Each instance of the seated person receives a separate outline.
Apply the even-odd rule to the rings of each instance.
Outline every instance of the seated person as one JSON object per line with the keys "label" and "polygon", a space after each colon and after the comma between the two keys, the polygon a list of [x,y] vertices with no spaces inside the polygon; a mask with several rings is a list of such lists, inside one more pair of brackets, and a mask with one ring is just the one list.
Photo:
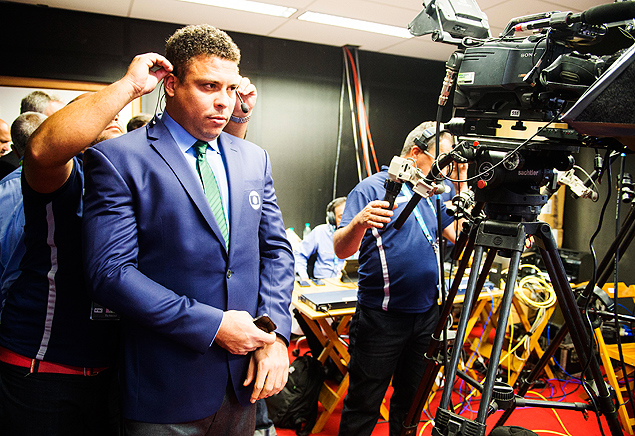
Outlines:
{"label": "seated person", "polygon": [[[326,224],[322,224],[315,227],[294,250],[295,266],[296,273],[303,281],[312,278],[319,279],[340,277],[346,261],[337,257],[334,251],[333,242],[333,233],[339,225],[346,205],[346,197],[340,197],[331,201],[326,208]],[[292,334],[305,336],[309,347],[313,356],[318,357],[324,347],[296,310],[291,307],[291,311],[295,314],[292,323]],[[325,362],[326,372],[326,377],[340,382],[342,375],[329,356]],[[315,258],[312,274],[308,273],[311,268],[307,268],[311,256]]]}
{"label": "seated person", "polygon": [[327,206],[326,211],[326,224],[318,225],[302,242],[294,251],[295,263],[295,270],[297,274],[301,279],[305,280],[309,279],[309,273],[307,269],[309,259],[314,253],[318,254],[314,265],[312,278],[326,278],[339,277],[346,260],[339,259],[335,254],[333,246],[333,234],[341,219],[346,203],[346,197],[339,197],[330,202]]}

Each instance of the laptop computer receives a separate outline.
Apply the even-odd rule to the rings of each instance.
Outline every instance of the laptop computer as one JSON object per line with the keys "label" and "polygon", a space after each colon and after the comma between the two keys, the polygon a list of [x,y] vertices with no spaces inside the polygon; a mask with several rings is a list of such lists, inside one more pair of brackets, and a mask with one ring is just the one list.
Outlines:
{"label": "laptop computer", "polygon": [[357,289],[343,289],[345,290],[330,291],[314,292],[302,294],[299,296],[299,300],[313,309],[318,312],[327,312],[332,310],[348,308],[356,306],[357,298]]}

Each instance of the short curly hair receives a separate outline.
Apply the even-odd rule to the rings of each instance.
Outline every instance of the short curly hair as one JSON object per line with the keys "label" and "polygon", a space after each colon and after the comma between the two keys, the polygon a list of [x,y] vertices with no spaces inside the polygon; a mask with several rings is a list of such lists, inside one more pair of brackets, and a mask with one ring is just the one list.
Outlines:
{"label": "short curly hair", "polygon": [[169,37],[166,43],[166,57],[173,65],[173,74],[182,80],[183,75],[192,59],[200,55],[213,56],[239,63],[240,61],[240,51],[238,47],[227,33],[212,26],[207,24],[191,25],[178,29],[173,35]]}

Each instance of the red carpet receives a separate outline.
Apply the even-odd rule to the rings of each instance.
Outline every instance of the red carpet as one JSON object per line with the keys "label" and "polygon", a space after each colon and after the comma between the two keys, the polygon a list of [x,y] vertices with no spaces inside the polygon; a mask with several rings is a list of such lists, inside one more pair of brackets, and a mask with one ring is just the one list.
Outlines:
{"label": "red carpet", "polygon": [[[558,410],[543,408],[529,407],[525,408],[517,408],[511,415],[506,424],[520,426],[531,430],[540,435],[565,435],[576,436],[581,435],[588,436],[601,435],[597,417],[593,412],[589,412],[587,420],[582,412],[566,410]],[[540,399],[547,398],[555,401],[576,402],[586,402],[586,395],[582,387],[576,381],[569,381],[549,380],[544,387],[530,391],[526,398]],[[468,419],[475,419],[478,412],[479,402],[478,395],[473,395],[462,407],[457,408],[457,413]],[[337,435],[342,408],[341,401],[336,410],[331,416],[320,434],[326,436]],[[431,435],[433,425],[429,417],[424,413],[416,435]],[[436,410],[442,391],[438,391],[426,411],[433,419],[436,414]],[[469,394],[464,388],[460,395],[458,393],[461,386],[457,383],[452,401],[456,405],[462,402]],[[388,435],[388,424],[383,421],[379,421],[372,434],[378,436]],[[504,411],[497,411],[486,420],[487,426],[487,435]],[[295,432],[289,429],[276,428],[278,436],[294,436]],[[601,421],[605,435],[611,435],[605,420],[602,416]],[[386,396],[388,400],[392,392],[390,388]],[[290,349],[295,348],[293,343]]]}

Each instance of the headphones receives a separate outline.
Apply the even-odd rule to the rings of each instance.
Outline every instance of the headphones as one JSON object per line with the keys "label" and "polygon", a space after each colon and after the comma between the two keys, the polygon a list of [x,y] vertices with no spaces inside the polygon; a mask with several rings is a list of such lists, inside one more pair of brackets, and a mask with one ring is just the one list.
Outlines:
{"label": "headphones", "polygon": [[339,197],[329,202],[326,208],[326,221],[329,225],[336,226],[337,224],[334,209],[347,200],[346,197]]}
{"label": "headphones", "polygon": [[[423,130],[419,137],[414,139],[414,143],[421,149],[425,151],[429,149],[428,141],[436,135],[436,124],[429,128]],[[442,133],[446,131],[443,123],[440,123],[439,129],[439,133]]]}

